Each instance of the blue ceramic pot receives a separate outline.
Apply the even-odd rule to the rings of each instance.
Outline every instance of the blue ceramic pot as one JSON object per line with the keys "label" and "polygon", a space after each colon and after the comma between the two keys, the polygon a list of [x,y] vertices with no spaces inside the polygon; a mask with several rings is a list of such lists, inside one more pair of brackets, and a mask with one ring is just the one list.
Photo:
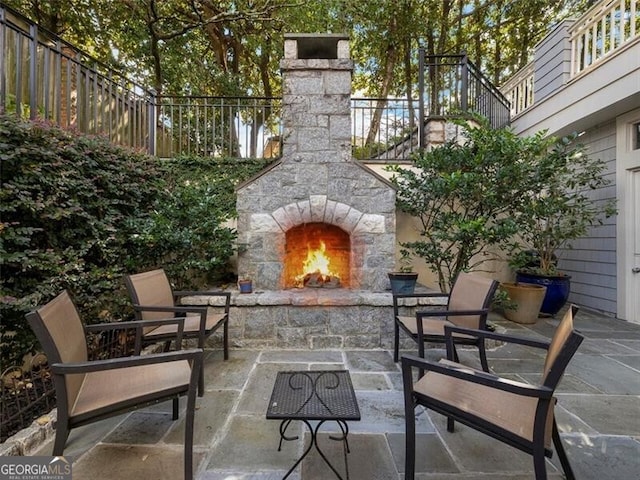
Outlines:
{"label": "blue ceramic pot", "polygon": [[240,280],[238,283],[240,293],[245,294],[252,293],[252,281],[250,280]]}
{"label": "blue ceramic pot", "polygon": [[540,312],[543,314],[552,316],[559,312],[566,303],[568,299],[570,291],[570,276],[566,275],[559,275],[555,276],[547,275],[541,275],[523,272],[517,272],[515,281],[520,282],[547,286],[546,294],[541,307]]}

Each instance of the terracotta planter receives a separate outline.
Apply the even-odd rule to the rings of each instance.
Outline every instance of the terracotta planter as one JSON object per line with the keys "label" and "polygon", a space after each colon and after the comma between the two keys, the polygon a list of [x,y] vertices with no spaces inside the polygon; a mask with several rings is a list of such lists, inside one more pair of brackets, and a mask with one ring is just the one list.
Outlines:
{"label": "terracotta planter", "polygon": [[510,299],[517,304],[517,310],[505,309],[504,314],[506,318],[517,323],[526,324],[531,324],[535,323],[540,313],[540,310],[546,294],[546,286],[523,283],[503,283],[499,286],[508,294]]}
{"label": "terracotta planter", "polygon": [[516,282],[541,285],[546,287],[546,294],[541,309],[542,313],[549,316],[553,316],[560,311],[567,301],[570,293],[570,282],[571,276],[565,275],[541,275],[523,272],[520,271],[516,273]]}

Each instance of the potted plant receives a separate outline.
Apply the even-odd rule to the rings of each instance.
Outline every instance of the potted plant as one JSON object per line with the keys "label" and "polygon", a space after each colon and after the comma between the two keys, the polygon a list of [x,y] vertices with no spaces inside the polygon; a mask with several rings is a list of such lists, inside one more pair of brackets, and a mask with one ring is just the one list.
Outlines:
{"label": "potted plant", "polygon": [[504,303],[503,308],[504,315],[507,319],[517,323],[526,324],[531,324],[535,323],[539,315],[546,292],[546,286],[520,282],[501,282],[500,289],[505,292],[509,301]]}
{"label": "potted plant", "polygon": [[253,284],[252,279],[255,275],[255,273],[251,268],[249,270],[238,276],[237,284],[240,294],[246,294],[253,293]]}
{"label": "potted plant", "polygon": [[511,247],[512,255],[510,264],[516,271],[516,281],[546,286],[546,293],[540,312],[553,316],[564,306],[570,291],[570,277],[558,269],[557,256],[564,250],[572,248],[572,241],[587,234],[589,228],[602,222],[603,218],[615,214],[615,199],[596,201],[590,193],[611,183],[604,175],[606,166],[603,161],[590,158],[586,153],[584,146],[576,142],[577,135],[563,138],[549,137],[549,150],[537,157],[531,167],[532,187],[517,205],[513,217],[518,226],[518,239]]}
{"label": "potted plant", "polygon": [[248,278],[243,278],[245,279],[239,279],[238,281],[238,285],[240,293],[246,294],[247,293],[252,293],[252,280]]}
{"label": "potted plant", "polygon": [[412,271],[411,253],[405,249],[401,249],[401,256],[399,261],[400,267],[398,271],[388,273],[389,281],[390,279],[392,293],[397,294],[407,294],[414,293],[416,284],[417,283],[418,273]]}

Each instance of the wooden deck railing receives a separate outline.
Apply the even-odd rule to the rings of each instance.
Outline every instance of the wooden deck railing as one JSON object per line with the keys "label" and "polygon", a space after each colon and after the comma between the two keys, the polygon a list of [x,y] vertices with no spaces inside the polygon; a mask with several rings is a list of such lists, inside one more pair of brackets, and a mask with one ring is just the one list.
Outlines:
{"label": "wooden deck railing", "polygon": [[[570,54],[569,81],[592,70],[612,57],[614,53],[626,47],[640,36],[640,0],[603,0],[595,5],[579,18],[575,20],[567,30],[566,37],[562,37],[557,40],[568,42]],[[519,71],[502,86],[501,91],[511,102],[511,115],[516,116],[531,107],[536,99],[534,93],[535,70],[536,66],[534,62],[530,63]]]}
{"label": "wooden deck railing", "polygon": [[629,42],[640,34],[640,2],[636,0],[605,0],[594,6],[574,23],[569,30],[571,46],[571,78],[575,76],[604,60],[614,52],[622,48]]}

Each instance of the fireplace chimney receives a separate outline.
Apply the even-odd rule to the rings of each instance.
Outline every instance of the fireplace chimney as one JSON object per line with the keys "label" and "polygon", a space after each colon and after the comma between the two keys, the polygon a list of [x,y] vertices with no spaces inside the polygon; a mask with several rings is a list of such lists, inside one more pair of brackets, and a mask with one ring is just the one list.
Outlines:
{"label": "fireplace chimney", "polygon": [[320,35],[316,34],[285,34],[284,47],[284,57],[280,63],[283,80],[283,161],[314,162],[337,162],[352,161],[350,132],[351,128],[350,109],[351,79],[353,64],[349,57],[349,44],[347,35],[335,34]]}
{"label": "fireplace chimney", "polygon": [[393,269],[395,261],[395,190],[389,182],[351,157],[351,77],[354,65],[350,58],[348,36],[341,34],[284,34],[284,57],[280,63],[283,80],[282,119],[283,123],[282,156],[280,160],[237,188],[238,232],[238,272],[240,277],[252,277],[256,289],[275,290],[292,287],[286,277],[287,242],[292,243],[293,233],[304,236],[299,229],[309,226],[311,232],[324,227],[333,231],[333,238],[341,237],[335,231],[336,227],[345,233],[347,240],[337,247],[347,271],[342,284],[354,290],[385,291],[388,287],[387,272]]}

